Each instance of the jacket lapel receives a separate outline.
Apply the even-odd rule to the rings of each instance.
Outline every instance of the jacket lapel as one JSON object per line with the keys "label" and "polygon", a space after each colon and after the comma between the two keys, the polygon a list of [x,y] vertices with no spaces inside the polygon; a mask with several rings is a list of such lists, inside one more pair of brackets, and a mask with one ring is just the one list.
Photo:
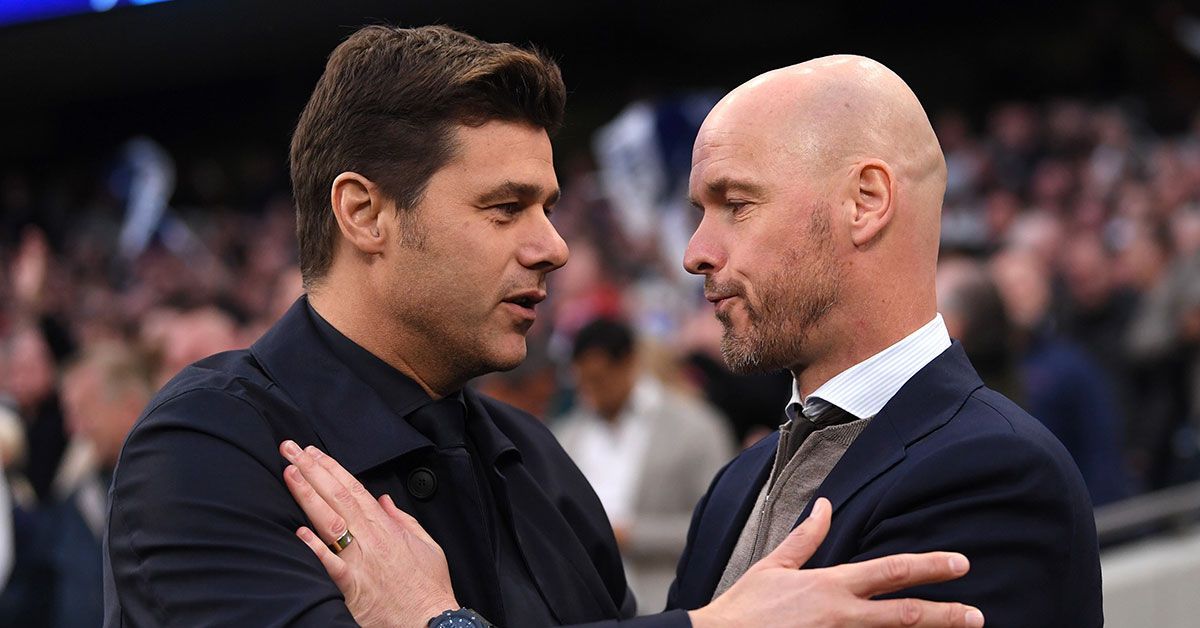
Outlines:
{"label": "jacket lapel", "polygon": [[[831,501],[834,513],[866,485],[904,459],[906,447],[946,424],[964,403],[969,395],[984,385],[968,360],[961,344],[956,342],[912,377],[884,407],[845,453],[817,490],[816,496],[824,496]],[[798,525],[809,515],[812,505],[811,501],[794,524]]]}

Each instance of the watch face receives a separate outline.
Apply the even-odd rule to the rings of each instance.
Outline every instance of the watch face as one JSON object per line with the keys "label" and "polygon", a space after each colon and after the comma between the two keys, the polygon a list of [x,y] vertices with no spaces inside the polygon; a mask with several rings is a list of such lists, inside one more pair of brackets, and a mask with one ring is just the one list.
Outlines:
{"label": "watch face", "polygon": [[460,609],[453,611],[447,611],[429,623],[430,628],[489,628],[490,624],[485,621],[476,613],[469,609]]}

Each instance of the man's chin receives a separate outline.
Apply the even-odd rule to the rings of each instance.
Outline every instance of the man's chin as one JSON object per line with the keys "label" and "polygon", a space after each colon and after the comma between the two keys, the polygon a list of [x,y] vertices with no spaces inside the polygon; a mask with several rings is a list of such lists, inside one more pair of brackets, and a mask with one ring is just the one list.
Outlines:
{"label": "man's chin", "polygon": [[721,353],[728,370],[739,375],[748,375],[768,373],[777,371],[786,368],[782,361],[770,359],[760,347],[755,347],[753,343],[742,337],[733,336],[727,329],[721,343]]}
{"label": "man's chin", "polygon": [[519,341],[508,343],[503,347],[497,347],[492,351],[489,352],[487,365],[490,371],[508,371],[513,369],[520,365],[525,359],[527,355],[527,348],[524,336],[520,336]]}
{"label": "man's chin", "polygon": [[762,372],[760,357],[743,344],[740,340],[731,340],[727,334],[721,344],[721,351],[723,359],[728,369],[732,372],[740,375],[753,374]]}

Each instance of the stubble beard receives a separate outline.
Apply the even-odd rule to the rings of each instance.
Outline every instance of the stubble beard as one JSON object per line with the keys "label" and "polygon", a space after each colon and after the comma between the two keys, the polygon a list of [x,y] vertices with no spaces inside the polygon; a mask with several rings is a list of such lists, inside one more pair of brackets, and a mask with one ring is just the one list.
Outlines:
{"label": "stubble beard", "polygon": [[803,361],[811,332],[840,300],[840,289],[832,254],[828,217],[822,211],[815,211],[810,222],[807,241],[807,254],[801,253],[780,267],[779,271],[766,278],[759,288],[760,302],[757,306],[751,303],[743,287],[737,285],[741,304],[746,309],[747,329],[741,333],[736,332],[728,312],[719,312],[717,317],[723,326],[721,351],[728,368],[736,374],[764,373],[789,368]]}

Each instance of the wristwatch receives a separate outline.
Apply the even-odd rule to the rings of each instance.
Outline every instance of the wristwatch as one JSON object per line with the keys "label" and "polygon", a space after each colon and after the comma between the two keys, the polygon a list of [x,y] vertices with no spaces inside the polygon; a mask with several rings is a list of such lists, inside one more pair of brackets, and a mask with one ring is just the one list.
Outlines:
{"label": "wristwatch", "polygon": [[494,628],[496,627],[470,608],[461,608],[457,610],[448,610],[430,619],[427,624],[427,628]]}

